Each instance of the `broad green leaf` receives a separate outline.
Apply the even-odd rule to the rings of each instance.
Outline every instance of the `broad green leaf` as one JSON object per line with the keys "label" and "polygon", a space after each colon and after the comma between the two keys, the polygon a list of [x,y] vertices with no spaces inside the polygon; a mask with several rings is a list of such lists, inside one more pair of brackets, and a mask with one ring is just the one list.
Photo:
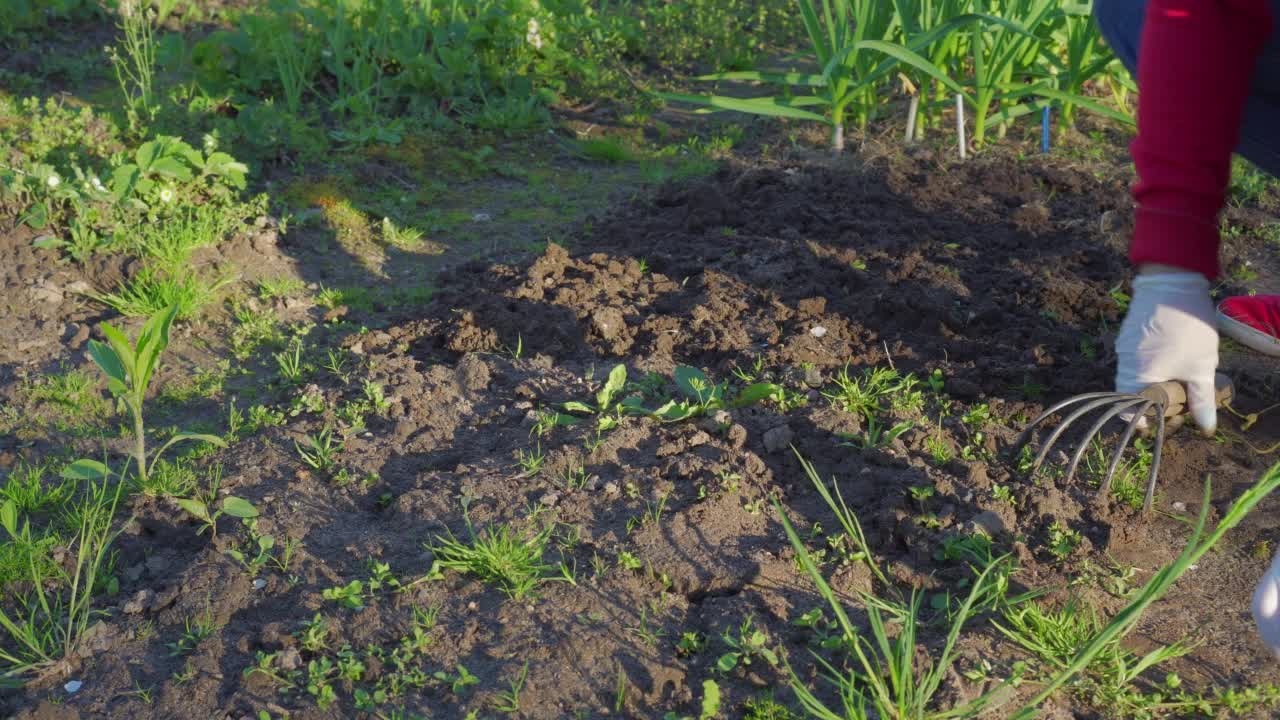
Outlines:
{"label": "broad green leaf", "polygon": [[269,552],[274,547],[275,543],[274,537],[265,535],[258,538],[258,546],[262,552]]}
{"label": "broad green leaf", "polygon": [[211,520],[207,506],[203,501],[187,498],[175,498],[175,502],[183,509],[196,518],[207,522]]}
{"label": "broad green leaf", "polygon": [[231,156],[223,152],[214,152],[205,162],[204,168],[206,173],[216,175],[227,179],[234,188],[243,189],[247,186],[245,177],[248,171],[247,165],[237,161]]}
{"label": "broad green leaf", "polygon": [[591,414],[595,412],[594,408],[587,404],[579,401],[570,401],[563,404],[564,409],[569,412],[576,412],[580,413]]}
{"label": "broad green leaf", "polygon": [[597,403],[601,411],[607,410],[611,405],[613,400],[625,387],[627,376],[626,367],[622,364],[618,364],[612,369],[604,386],[597,394]]}
{"label": "broad green leaf", "polygon": [[598,429],[602,432],[606,432],[617,427],[619,422],[617,417],[609,415],[601,415],[598,419]]}
{"label": "broad green leaf", "polygon": [[736,398],[734,404],[737,406],[748,406],[769,398],[783,391],[782,387],[773,383],[755,383],[744,389]]}
{"label": "broad green leaf", "polygon": [[713,679],[706,679],[703,683],[703,695],[699,720],[713,720],[719,716],[721,709],[721,691],[719,686]]}
{"label": "broad green leaf", "polygon": [[138,339],[136,366],[137,372],[136,389],[144,393],[158,363],[159,357],[169,343],[169,330],[177,314],[178,306],[176,304],[151,316],[144,325]]}
{"label": "broad green leaf", "polygon": [[137,380],[136,363],[136,354],[126,337],[118,330],[109,324],[102,324],[101,330],[129,376],[129,381],[136,384]]}
{"label": "broad green leaf", "polygon": [[966,92],[964,88],[934,64],[914,51],[894,43],[872,40],[859,42],[862,48],[881,52],[920,70],[941,83],[954,92],[961,94],[971,106],[975,104],[972,95]]}
{"label": "broad green leaf", "polygon": [[244,519],[256,518],[260,513],[253,504],[246,500],[237,496],[228,496],[223,500],[222,507],[222,511],[229,516]]}
{"label": "broad green leaf", "polygon": [[685,419],[693,415],[693,409],[685,402],[679,402],[671,400],[653,412],[652,415],[666,422],[673,422]]}
{"label": "broad green leaf", "polygon": [[183,182],[188,182],[193,178],[193,174],[190,168],[179,159],[172,157],[159,158],[152,166],[150,170],[156,174],[168,177]]}
{"label": "broad green leaf", "polygon": [[163,141],[163,137],[147,142],[141,145],[135,153],[135,159],[138,169],[145,173],[151,171],[151,167],[160,152]]}
{"label": "broad green leaf", "polygon": [[64,467],[60,474],[63,478],[75,480],[99,480],[111,476],[111,470],[102,462],[86,459],[80,459]]}
{"label": "broad green leaf", "polygon": [[122,388],[127,381],[126,370],[117,353],[107,344],[94,340],[89,340],[89,347],[90,356],[96,364],[109,379],[117,381]]}
{"label": "broad green leaf", "polygon": [[112,174],[111,187],[112,192],[117,202],[123,201],[133,193],[142,176],[141,171],[137,165],[131,164],[126,164],[115,169]]}
{"label": "broad green leaf", "polygon": [[701,404],[706,404],[717,399],[720,393],[720,388],[712,384],[702,371],[690,366],[678,366],[674,373],[674,380],[681,392],[691,399]]}
{"label": "broad green leaf", "polygon": [[637,395],[632,395],[625,398],[619,402],[618,407],[621,411],[627,414],[636,414],[643,415],[649,413],[643,406],[643,398]]}
{"label": "broad green leaf", "polygon": [[828,78],[820,74],[785,72],[751,71],[732,71],[699,76],[693,79],[704,81],[752,81],[786,85],[795,85],[813,87],[828,87]]}
{"label": "broad green leaf", "polygon": [[45,235],[38,238],[32,242],[33,247],[41,249],[57,249],[69,245],[66,241],[54,236],[49,235]]}
{"label": "broad green leaf", "polygon": [[737,98],[714,95],[701,96],[670,93],[658,93],[658,96],[671,101],[684,102],[716,108],[772,117],[781,117],[810,120],[825,123],[830,121],[825,116],[799,108],[780,98]]}
{"label": "broad green leaf", "polygon": [[49,214],[49,209],[46,203],[42,202],[38,202],[30,206],[18,219],[18,224],[25,224],[30,227],[37,230],[45,228],[48,224]]}
{"label": "broad green leaf", "polygon": [[8,532],[12,539],[19,540],[17,526],[18,513],[16,504],[12,499],[8,499],[0,508],[0,525]]}
{"label": "broad green leaf", "polygon": [[720,656],[717,662],[717,669],[726,673],[732,671],[738,665],[739,659],[739,653],[731,652]]}

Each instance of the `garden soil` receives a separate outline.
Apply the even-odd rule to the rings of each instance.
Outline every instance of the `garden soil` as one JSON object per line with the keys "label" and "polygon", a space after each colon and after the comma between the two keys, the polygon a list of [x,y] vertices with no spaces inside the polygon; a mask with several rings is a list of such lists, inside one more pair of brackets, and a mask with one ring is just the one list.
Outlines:
{"label": "garden soil", "polygon": [[[817,549],[838,526],[796,458],[806,458],[858,515],[874,552],[900,590],[960,594],[972,572],[961,561],[940,559],[943,539],[981,527],[1017,558],[1016,590],[1048,589],[1050,603],[1081,595],[1110,614],[1125,601],[1101,589],[1112,568],[1134,567],[1136,585],[1181,551],[1210,476],[1213,521],[1270,462],[1239,443],[1216,443],[1183,429],[1167,442],[1156,511],[1146,516],[1095,494],[1086,480],[1028,479],[1013,471],[1009,447],[1022,422],[1056,399],[1109,387],[1114,364],[1109,342],[1123,313],[1112,294],[1126,283],[1127,177],[997,155],[956,166],[924,154],[725,167],[713,178],[669,186],[586,223],[568,240],[523,263],[468,263],[444,271],[426,308],[388,311],[365,332],[315,331],[361,357],[385,389],[391,408],[346,441],[338,463],[369,484],[338,485],[300,463],[293,444],[332,421],[332,408],[359,390],[320,373],[312,381],[330,409],[254,434],[219,453],[223,491],[250,499],[263,513],[257,531],[301,543],[288,572],[267,568],[254,577],[223,552],[245,542],[245,529],[225,518],[213,539],[170,501],[138,498],[118,546],[119,588],[75,663],[23,690],[0,691],[0,715],[22,718],[140,718],[355,717],[352,692],[391,670],[371,661],[364,683],[335,682],[339,702],[322,711],[302,684],[289,694],[264,675],[246,673],[259,653],[277,653],[278,667],[302,670],[324,653],[303,649],[297,633],[319,613],[329,622],[328,656],[344,648],[395,647],[412,632],[413,608],[440,608],[422,668],[430,681],[389,704],[429,718],[496,717],[499,694],[528,667],[516,716],[538,718],[696,716],[707,678],[719,682],[727,718],[765,690],[790,703],[786,670],[760,659],[723,673],[713,666],[748,617],[803,677],[834,699],[813,661],[814,633],[794,621],[823,602],[798,567],[772,499]],[[1277,681],[1276,666],[1252,631],[1248,597],[1275,540],[1277,501],[1268,500],[1145,616],[1127,643],[1137,651],[1189,637],[1200,644],[1169,666],[1193,689]],[[624,363],[632,381],[689,364],[726,383],[759,363],[760,371],[809,401],[784,413],[769,403],[675,424],[629,417],[594,444],[594,420],[533,435],[538,411],[592,398],[614,364]],[[476,578],[452,572],[417,582],[432,567],[431,543],[508,523],[522,528],[561,523],[547,561],[576,567],[576,584],[550,580],[519,601]],[[923,377],[939,369],[957,411],[946,420],[915,418],[916,426],[882,449],[859,450],[845,441],[869,428],[822,396],[839,371],[888,366]],[[80,333],[101,318],[84,302],[40,310],[26,270],[5,261],[8,342],[33,342],[41,363],[84,363]],[[1024,654],[980,618],[961,644],[957,669],[1004,677]],[[385,563],[409,588],[373,598],[359,611],[322,598],[322,591],[368,577],[370,562]],[[934,464],[924,442],[937,435],[957,453],[974,438],[957,415],[986,402],[993,418],[971,459]],[[1270,367],[1226,356],[1246,410],[1271,404]],[[849,601],[873,585],[865,565],[826,564],[834,589]],[[208,616],[219,629],[184,655],[170,651],[188,620]],[[177,340],[167,380],[191,365],[211,324]],[[285,236],[277,243],[241,243],[241,251],[276,264],[305,244]],[[1045,547],[1054,523],[1081,533],[1081,548],[1064,562]],[[953,703],[994,687],[951,672],[941,694]],[[1063,694],[1043,717],[1100,717],[1084,700]],[[41,441],[0,438],[6,464],[42,449]],[[1263,251],[1240,239],[1227,249],[1229,266],[1245,257],[1266,268]],[[21,346],[4,357],[6,395],[18,393]],[[1280,424],[1265,415],[1249,436],[1259,447],[1275,441]],[[523,473],[516,454],[538,449],[547,455],[540,474]],[[686,654],[677,645],[686,631],[708,638],[706,650]],[[24,258],[30,237],[7,235],[2,252]],[[480,681],[455,693],[450,687],[460,665]],[[935,626],[921,644],[936,655],[942,632]],[[910,490],[930,486],[935,494],[920,501]],[[84,684],[73,696],[62,688],[72,678]],[[988,716],[1007,716],[1017,697]]]}

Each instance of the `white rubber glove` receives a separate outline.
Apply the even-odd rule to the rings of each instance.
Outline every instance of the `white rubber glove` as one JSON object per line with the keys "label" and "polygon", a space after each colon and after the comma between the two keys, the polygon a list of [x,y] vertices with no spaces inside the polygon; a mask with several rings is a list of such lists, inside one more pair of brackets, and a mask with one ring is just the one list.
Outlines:
{"label": "white rubber glove", "polygon": [[1153,383],[1176,380],[1186,383],[1190,413],[1197,424],[1207,436],[1216,430],[1215,375],[1218,359],[1218,335],[1215,324],[1215,308],[1209,293],[1210,283],[1201,273],[1163,268],[1154,272],[1145,272],[1134,279],[1134,293],[1116,341],[1117,362],[1116,390],[1120,392],[1136,392]]}
{"label": "white rubber glove", "polygon": [[1278,553],[1257,586],[1253,595],[1252,612],[1260,637],[1280,660],[1280,555]]}

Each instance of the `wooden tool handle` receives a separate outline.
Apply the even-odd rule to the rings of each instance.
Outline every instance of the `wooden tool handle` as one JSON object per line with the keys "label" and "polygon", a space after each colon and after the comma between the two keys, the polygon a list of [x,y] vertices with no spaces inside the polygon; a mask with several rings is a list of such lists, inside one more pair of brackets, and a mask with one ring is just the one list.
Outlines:
{"label": "wooden tool handle", "polygon": [[[1140,394],[1146,397],[1163,403],[1165,418],[1171,418],[1183,413],[1186,408],[1186,389],[1184,384],[1178,381],[1167,381],[1147,386]],[[1215,376],[1215,402],[1217,407],[1222,407],[1231,401],[1234,396],[1234,389],[1230,378],[1218,372]]]}

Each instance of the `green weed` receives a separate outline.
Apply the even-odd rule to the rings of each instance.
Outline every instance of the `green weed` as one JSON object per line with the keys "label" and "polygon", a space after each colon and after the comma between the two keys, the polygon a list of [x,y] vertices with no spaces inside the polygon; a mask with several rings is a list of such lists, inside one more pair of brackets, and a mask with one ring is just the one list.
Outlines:
{"label": "green weed", "polygon": [[435,556],[434,565],[441,570],[454,570],[474,574],[483,581],[497,585],[505,594],[514,599],[522,599],[530,595],[556,568],[543,562],[543,557],[554,530],[553,524],[525,539],[509,525],[498,525],[475,532],[468,518],[467,527],[470,538],[469,542],[461,542],[450,531],[426,546]]}

